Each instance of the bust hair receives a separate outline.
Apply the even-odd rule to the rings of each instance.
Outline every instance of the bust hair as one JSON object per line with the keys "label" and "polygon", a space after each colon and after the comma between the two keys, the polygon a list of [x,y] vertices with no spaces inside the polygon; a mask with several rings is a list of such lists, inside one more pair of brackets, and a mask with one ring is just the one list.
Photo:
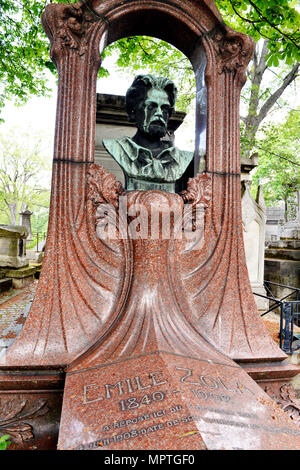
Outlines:
{"label": "bust hair", "polygon": [[155,77],[149,74],[147,75],[139,75],[135,77],[133,83],[127,91],[126,96],[126,110],[128,114],[130,122],[135,122],[135,110],[137,106],[140,102],[144,100],[149,90],[153,88],[162,90],[166,92],[168,96],[171,105],[170,114],[171,115],[174,109],[176,100],[177,93],[177,89],[173,81],[167,78],[163,77]]}

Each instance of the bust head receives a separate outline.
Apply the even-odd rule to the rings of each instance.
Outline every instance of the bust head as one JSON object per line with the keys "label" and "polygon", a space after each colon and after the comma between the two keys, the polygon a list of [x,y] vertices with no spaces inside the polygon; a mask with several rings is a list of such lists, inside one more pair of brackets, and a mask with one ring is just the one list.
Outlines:
{"label": "bust head", "polygon": [[135,122],[139,131],[146,136],[155,140],[162,138],[167,133],[167,128],[168,120],[174,109],[177,90],[173,82],[169,78],[156,77],[149,75],[138,75],[134,80],[131,86],[126,93],[126,108],[130,121]]}

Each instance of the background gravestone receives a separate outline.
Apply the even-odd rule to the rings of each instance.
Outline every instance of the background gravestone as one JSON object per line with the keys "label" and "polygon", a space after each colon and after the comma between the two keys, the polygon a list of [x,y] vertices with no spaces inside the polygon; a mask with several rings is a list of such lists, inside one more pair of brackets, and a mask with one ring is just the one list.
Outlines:
{"label": "background gravestone", "polygon": [[28,261],[26,258],[26,239],[28,235],[28,231],[26,226],[0,225],[0,267],[5,267],[18,268],[28,266]]}
{"label": "background gravestone", "polygon": [[[183,448],[244,448],[256,437],[252,445],[257,448],[299,448],[300,433],[289,418],[289,414],[298,412],[287,383],[299,370],[283,362],[287,357],[270,338],[258,314],[247,271],[243,241],[240,192],[239,105],[240,91],[246,79],[245,70],[255,48],[252,39],[227,27],[212,0],[160,0],[118,3],[114,0],[91,0],[74,4],[53,4],[46,7],[42,21],[51,43],[51,56],[59,72],[58,97],[50,216],[45,258],[36,296],[22,332],[1,361],[0,379],[2,415],[14,408],[14,421],[30,426],[30,440],[19,442],[19,447],[55,447],[63,393],[64,400],[59,441],[61,447],[88,446],[104,448],[103,437],[111,448],[155,448],[160,445],[177,449],[181,430],[188,434],[180,442]],[[94,166],[96,101],[96,80],[102,52],[106,45],[120,38],[138,34],[152,35],[169,42],[186,54],[193,65],[197,81],[195,175],[199,169],[200,144],[204,126],[206,131],[206,157],[204,174],[192,181],[186,196],[194,201],[208,190],[203,247],[195,252],[168,249],[167,243],[158,246],[165,263],[155,262],[159,276],[145,278],[145,266],[138,262],[138,253],[151,256],[155,246],[132,245],[129,239],[113,248],[105,245],[96,236],[92,192],[95,198],[102,194],[104,200],[114,200],[116,184],[112,176]],[[154,310],[156,317],[145,307],[146,317],[161,327],[141,329],[152,333],[144,338],[135,334],[142,316],[133,315],[131,323],[125,320],[132,315],[132,296],[146,293],[138,275],[146,282],[156,282],[166,295],[154,297],[154,302],[163,299],[164,308]],[[139,410],[145,387],[150,390],[151,384],[155,389],[141,404],[151,410],[151,425],[138,436],[127,435],[145,413]],[[289,400],[288,413],[281,412],[266,394],[265,389],[280,403]],[[127,427],[117,442],[113,439],[121,414]],[[178,409],[178,417],[162,423],[161,412],[171,412]],[[164,193],[159,193],[157,202],[166,208],[170,201]],[[207,114],[203,119],[203,86],[207,87]],[[105,407],[101,406],[103,389],[98,389],[98,379],[104,385]],[[184,200],[174,193],[173,199],[181,208]],[[101,425],[108,425],[109,436],[103,436]],[[72,434],[67,423],[78,422]],[[145,381],[142,372],[151,375],[151,383]],[[152,194],[148,203],[157,207]],[[222,399],[221,386],[229,398]],[[132,192],[132,198],[145,196]],[[167,407],[158,405],[164,399]],[[127,330],[131,324],[137,328]]]}

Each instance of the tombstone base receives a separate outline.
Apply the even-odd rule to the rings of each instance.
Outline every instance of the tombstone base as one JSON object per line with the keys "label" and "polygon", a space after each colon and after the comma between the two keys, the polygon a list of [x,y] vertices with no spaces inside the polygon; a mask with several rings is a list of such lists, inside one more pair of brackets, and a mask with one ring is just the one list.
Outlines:
{"label": "tombstone base", "polygon": [[18,256],[14,256],[4,255],[2,254],[0,258],[0,267],[3,268],[23,268],[28,266],[29,262],[27,258]]}
{"label": "tombstone base", "polygon": [[240,364],[249,375],[272,399],[276,401],[278,405],[285,409],[288,404],[290,406],[286,411],[291,411],[291,416],[297,415],[300,418],[300,403],[297,399],[296,392],[293,379],[300,374],[300,366],[292,364],[288,359],[281,363],[272,363],[268,362],[256,364]]}
{"label": "tombstone base", "polygon": [[[299,419],[300,412],[299,403],[294,399],[289,380],[299,372],[299,367],[286,363],[245,364],[235,368],[174,354],[157,352],[138,358],[134,358],[67,375],[64,403],[64,410],[69,409],[68,414],[64,412],[60,427],[65,375],[62,369],[48,369],[32,370],[11,368],[0,371],[0,434],[9,434],[11,438],[10,450],[43,449],[57,449],[58,434],[60,434],[58,449],[87,448],[102,450],[175,449],[197,450],[206,449],[294,449],[300,446],[300,434],[290,418]],[[269,401],[261,389],[267,392],[275,402]],[[70,395],[70,386],[75,386]],[[285,409],[285,414],[277,405]],[[81,435],[76,437],[79,428]]]}
{"label": "tombstone base", "polygon": [[297,449],[300,445],[300,432],[286,413],[235,363],[231,366],[226,363],[158,351],[136,357],[132,357],[109,363],[99,364],[88,369],[77,370],[67,373],[58,445],[59,449],[137,450],[142,449],[195,450],[206,449],[227,450],[242,449],[246,450],[257,449]]}
{"label": "tombstone base", "polygon": [[27,266],[27,267],[16,269],[11,269],[6,271],[6,277],[11,278],[12,282],[13,288],[18,289],[24,288],[25,287],[33,282],[35,278],[34,275],[36,271],[36,267],[34,266]]}

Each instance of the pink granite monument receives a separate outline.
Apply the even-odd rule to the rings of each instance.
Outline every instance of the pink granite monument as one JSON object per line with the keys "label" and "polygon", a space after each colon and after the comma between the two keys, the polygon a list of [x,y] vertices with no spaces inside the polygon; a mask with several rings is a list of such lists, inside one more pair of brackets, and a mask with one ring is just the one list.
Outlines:
{"label": "pink granite monument", "polygon": [[[212,0],[143,0],[121,3],[115,0],[88,0],[66,5],[58,4],[47,6],[41,20],[51,43],[51,57],[59,71],[59,83],[50,218],[45,257],[37,293],[27,320],[19,337],[0,361],[0,428],[9,434],[14,425],[19,438],[14,441],[15,448],[107,449],[300,449],[300,430],[295,423],[300,412],[288,383],[299,370],[285,362],[286,356],[271,339],[258,313],[248,277],[243,241],[241,213],[239,133],[239,96],[246,78],[245,71],[254,49],[253,39],[227,28]],[[193,64],[199,88],[204,72],[207,91],[206,165],[204,173],[198,174],[197,148],[195,154],[195,175],[181,194],[158,191],[125,191],[111,174],[93,163],[96,101],[96,79],[103,48],[120,38],[139,34],[151,35],[166,40],[186,54]],[[141,235],[142,227],[133,235],[131,210],[137,203],[145,207],[147,223],[171,212],[171,236],[164,238],[160,227],[157,238]],[[200,207],[200,225],[190,227],[181,238],[174,235],[184,231],[177,218],[189,206],[194,218]],[[104,215],[109,219],[115,235],[105,239],[99,235]],[[187,235],[190,229],[195,234],[191,242]],[[121,210],[120,201],[125,201],[126,211]],[[202,125],[198,117],[197,132]]]}

